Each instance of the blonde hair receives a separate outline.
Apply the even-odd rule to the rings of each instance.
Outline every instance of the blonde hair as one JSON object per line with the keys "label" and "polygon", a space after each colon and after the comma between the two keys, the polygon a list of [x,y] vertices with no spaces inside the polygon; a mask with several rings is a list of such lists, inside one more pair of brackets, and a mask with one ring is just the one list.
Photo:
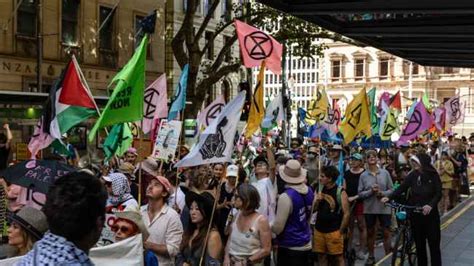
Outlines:
{"label": "blonde hair", "polygon": [[22,248],[18,249],[17,254],[17,256],[21,256],[25,255],[31,250],[32,250],[34,243],[39,239],[37,239],[25,230],[24,229],[23,227],[19,226],[20,232],[24,242],[25,243]]}

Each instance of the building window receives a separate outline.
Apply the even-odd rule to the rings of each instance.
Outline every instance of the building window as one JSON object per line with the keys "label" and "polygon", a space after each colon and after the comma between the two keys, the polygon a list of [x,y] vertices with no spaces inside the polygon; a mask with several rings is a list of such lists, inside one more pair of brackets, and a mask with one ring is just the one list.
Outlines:
{"label": "building window", "polygon": [[[204,16],[207,16],[214,2],[214,0],[204,0]],[[212,18],[214,18],[214,11],[211,15]]]}
{"label": "building window", "polygon": [[[36,0],[29,1],[22,1],[20,7],[18,8],[17,19],[17,34],[24,36],[32,37],[36,37],[36,21],[37,19]],[[17,0],[17,3],[21,1]]]}
{"label": "building window", "polygon": [[341,77],[341,60],[332,60],[331,63],[331,76],[332,80],[336,81],[340,79]]}
{"label": "building window", "polygon": [[354,72],[354,76],[356,81],[358,80],[362,80],[364,76],[364,70],[365,60],[363,59],[356,59],[354,62],[354,67],[355,65]]}
{"label": "building window", "polygon": [[103,25],[100,31],[99,36],[99,54],[100,52],[99,58],[100,64],[105,66],[112,67],[116,67],[116,56],[114,50],[114,31],[115,33],[114,24],[115,10],[108,7],[100,6],[99,13],[99,25]]}
{"label": "building window", "polygon": [[61,32],[62,42],[67,45],[72,46],[78,46],[78,36],[77,32],[78,26],[79,9],[80,1],[78,0],[62,0],[62,17]]}
{"label": "building window", "polygon": [[[187,10],[188,2],[189,1],[191,0],[183,0],[183,11],[185,12]],[[196,13],[200,13],[200,0],[197,0],[197,2]],[[192,0],[190,1],[194,1],[196,0]]]}
{"label": "building window", "polygon": [[412,66],[413,67],[412,70],[412,75],[418,75],[419,73],[419,65],[415,63],[413,63]]}
{"label": "building window", "polygon": [[221,2],[222,12],[222,18],[227,22],[231,20],[232,4],[232,0],[224,0]]}
{"label": "building window", "polygon": [[[209,31],[206,31],[205,34],[205,43],[206,47],[208,45],[208,48],[206,52],[206,58],[212,60],[214,57],[214,46],[213,33]],[[209,45],[207,44],[209,43]]]}
{"label": "building window", "polygon": [[443,74],[453,74],[454,72],[454,68],[452,67],[443,67]]}
{"label": "building window", "polygon": [[[135,28],[134,37],[135,37],[134,41],[134,45],[135,49],[139,46],[145,34],[141,29],[141,25],[140,25],[145,16],[136,15],[135,18]],[[147,47],[147,52],[146,56],[148,60],[152,60],[152,53],[151,44],[152,43],[148,42]]]}
{"label": "building window", "polygon": [[386,79],[388,78],[389,64],[389,59],[381,59],[379,63],[379,78],[382,79]]}

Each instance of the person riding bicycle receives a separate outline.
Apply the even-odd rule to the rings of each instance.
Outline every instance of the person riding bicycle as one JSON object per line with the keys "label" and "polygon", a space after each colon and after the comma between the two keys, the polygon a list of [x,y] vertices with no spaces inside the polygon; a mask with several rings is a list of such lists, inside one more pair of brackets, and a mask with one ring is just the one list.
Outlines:
{"label": "person riding bicycle", "polygon": [[428,241],[430,252],[430,265],[436,266],[441,265],[440,236],[441,234],[439,213],[437,207],[442,195],[442,187],[440,177],[438,173],[431,163],[431,159],[429,155],[422,153],[410,157],[409,161],[412,167],[412,171],[407,175],[403,183],[388,197],[381,198],[383,203],[387,202],[392,199],[396,200],[402,193],[408,192],[408,199],[407,204],[413,206],[422,207],[422,213],[412,213],[410,216],[411,227],[416,246],[418,265],[422,266],[427,265],[426,241]]}

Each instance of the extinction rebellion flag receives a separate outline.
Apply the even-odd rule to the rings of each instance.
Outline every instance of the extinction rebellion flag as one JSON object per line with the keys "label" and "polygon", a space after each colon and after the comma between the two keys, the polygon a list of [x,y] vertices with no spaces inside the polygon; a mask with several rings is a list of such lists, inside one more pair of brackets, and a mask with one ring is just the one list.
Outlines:
{"label": "extinction rebellion flag", "polygon": [[113,79],[111,84],[117,82],[115,88],[103,112],[89,134],[88,138],[91,143],[94,140],[97,130],[104,127],[120,123],[138,121],[143,118],[144,92],[145,86],[145,77],[146,49],[148,42],[148,34],[146,34],[141,43],[128,63],[123,68]]}

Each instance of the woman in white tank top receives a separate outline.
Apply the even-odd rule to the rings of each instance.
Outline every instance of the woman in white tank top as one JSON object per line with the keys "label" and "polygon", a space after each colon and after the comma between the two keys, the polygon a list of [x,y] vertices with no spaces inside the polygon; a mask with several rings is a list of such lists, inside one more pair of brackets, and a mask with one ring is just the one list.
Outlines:
{"label": "woman in white tank top", "polygon": [[224,265],[258,265],[263,264],[263,259],[269,255],[271,250],[271,231],[267,218],[256,212],[260,201],[258,191],[253,186],[246,184],[241,184],[238,188],[234,198],[234,202],[235,206],[239,211],[232,223],[230,235],[228,240],[225,254]]}

